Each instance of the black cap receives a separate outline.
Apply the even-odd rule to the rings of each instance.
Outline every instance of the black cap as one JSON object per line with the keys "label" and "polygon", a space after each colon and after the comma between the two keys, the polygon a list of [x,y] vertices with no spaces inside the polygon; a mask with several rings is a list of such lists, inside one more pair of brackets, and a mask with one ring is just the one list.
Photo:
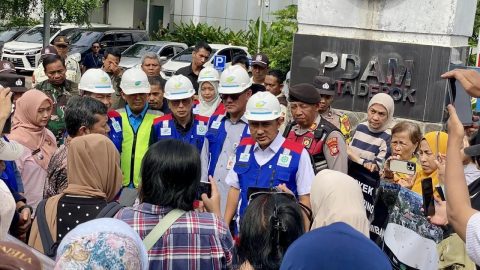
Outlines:
{"label": "black cap", "polygon": [[313,84],[317,89],[320,95],[328,95],[332,96],[335,95],[335,82],[332,78],[324,76],[315,76]]}
{"label": "black cap", "polygon": [[10,62],[5,60],[1,60],[3,61],[0,61],[0,73],[16,73],[15,66]]}
{"label": "black cap", "polygon": [[259,66],[263,68],[267,68],[269,65],[269,60],[268,56],[262,53],[258,53],[257,55],[256,53],[252,59],[252,66],[256,66],[255,65]]}
{"label": "black cap", "polygon": [[258,92],[262,92],[266,91],[266,90],[265,86],[261,84],[257,84],[253,83],[250,88],[252,91],[252,95]]}
{"label": "black cap", "polygon": [[290,87],[289,90],[289,101],[292,102],[301,102],[309,104],[316,104],[320,102],[320,95],[317,90],[312,84],[306,83],[302,83]]}
{"label": "black cap", "polygon": [[0,85],[1,85],[6,88],[8,87],[10,88],[12,92],[22,93],[27,91],[28,90],[26,87],[25,81],[25,77],[23,76],[11,73],[0,73]]}

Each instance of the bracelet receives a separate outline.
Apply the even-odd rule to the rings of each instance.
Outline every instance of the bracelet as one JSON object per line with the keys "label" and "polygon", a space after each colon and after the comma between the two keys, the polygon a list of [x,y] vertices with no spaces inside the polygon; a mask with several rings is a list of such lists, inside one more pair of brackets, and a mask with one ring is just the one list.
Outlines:
{"label": "bracelet", "polygon": [[18,213],[20,213],[26,208],[28,208],[30,211],[32,215],[33,213],[33,208],[29,205],[26,204],[22,206],[18,209]]}

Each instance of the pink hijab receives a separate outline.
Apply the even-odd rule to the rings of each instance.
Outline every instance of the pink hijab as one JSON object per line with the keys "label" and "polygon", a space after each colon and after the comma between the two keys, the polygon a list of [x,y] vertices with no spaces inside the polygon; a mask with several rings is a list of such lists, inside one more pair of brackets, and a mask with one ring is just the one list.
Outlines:
{"label": "pink hijab", "polygon": [[48,101],[53,109],[53,102],[48,96],[41,91],[33,89],[24,93],[16,102],[16,109],[13,118],[13,125],[12,130],[8,138],[17,142],[30,149],[32,152],[38,150],[40,151],[34,156],[35,161],[44,169],[46,170],[52,155],[54,154],[57,148],[55,138],[47,128],[40,126],[36,120],[38,109],[45,100]]}

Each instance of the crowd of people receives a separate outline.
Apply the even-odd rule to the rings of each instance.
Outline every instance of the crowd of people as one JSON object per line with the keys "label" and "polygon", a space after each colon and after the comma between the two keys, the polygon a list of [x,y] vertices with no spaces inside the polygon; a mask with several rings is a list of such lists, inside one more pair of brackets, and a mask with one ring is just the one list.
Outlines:
{"label": "crowd of people", "polygon": [[[387,93],[376,94],[368,102],[365,121],[352,127],[347,114],[331,107],[335,97],[335,80],[318,75],[309,83],[291,85],[287,74],[271,68],[268,56],[261,53],[254,55],[251,61],[244,55],[235,56],[230,66],[221,72],[206,64],[213,50],[206,42],[198,42],[193,50],[191,63],[166,81],[160,76],[161,60],[155,52],[143,55],[140,67],[124,70],[118,66],[122,55],[114,51],[100,52],[100,44],[94,43],[81,65],[67,55],[69,40],[61,36],[42,51],[41,64],[34,74],[33,89],[27,89],[25,77],[16,74],[14,65],[4,61],[0,63],[0,180],[1,203],[0,210],[0,265],[16,266],[19,252],[30,258],[30,269],[41,269],[36,260],[55,260],[55,269],[433,269],[474,269],[480,262],[480,200],[475,197],[480,190],[480,135],[465,136],[465,128],[459,121],[454,108],[450,104],[447,131],[433,131],[423,134],[418,124],[412,121],[396,121],[394,99]],[[442,231],[442,239],[437,239],[438,255],[428,264],[421,264],[393,248],[388,234],[395,210],[401,220],[396,226],[414,220],[429,223],[414,233],[430,239],[424,232]],[[425,191],[424,179],[431,179],[435,212],[418,216],[427,209],[406,210],[405,205],[388,207],[402,192],[420,202]],[[443,78],[457,78],[472,97],[480,97],[480,75],[474,71],[456,70],[445,74]],[[6,240],[8,234],[29,245],[32,250]],[[378,198],[387,198],[385,212],[381,214]],[[372,235],[379,219],[380,223],[380,241]],[[405,171],[397,169],[400,161],[408,165]],[[422,251],[411,245],[409,253]],[[397,189],[393,197],[387,192]]]}

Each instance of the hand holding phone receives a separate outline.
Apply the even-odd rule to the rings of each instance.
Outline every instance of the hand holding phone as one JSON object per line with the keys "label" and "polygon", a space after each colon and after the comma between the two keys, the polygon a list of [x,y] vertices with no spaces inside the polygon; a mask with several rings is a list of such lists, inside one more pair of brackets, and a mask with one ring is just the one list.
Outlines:
{"label": "hand holding phone", "polygon": [[421,184],[422,186],[423,207],[425,217],[426,216],[431,216],[435,215],[435,209],[433,191],[433,187],[432,178],[429,177],[422,180]]}
{"label": "hand holding phone", "polygon": [[212,188],[210,183],[200,182],[200,183],[197,190],[196,197],[195,199],[198,200],[202,200],[201,195],[205,193],[209,198],[212,196],[211,191],[212,193]]}
{"label": "hand holding phone", "polygon": [[406,174],[411,175],[415,174],[416,170],[416,163],[408,161],[401,160],[395,159],[391,159],[390,162],[390,171],[395,172],[402,173]]}

